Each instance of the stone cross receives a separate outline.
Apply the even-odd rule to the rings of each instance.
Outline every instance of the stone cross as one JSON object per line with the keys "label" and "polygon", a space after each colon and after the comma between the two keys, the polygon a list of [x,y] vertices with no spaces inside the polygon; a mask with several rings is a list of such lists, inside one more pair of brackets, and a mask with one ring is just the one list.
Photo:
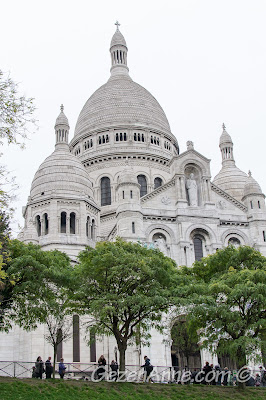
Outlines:
{"label": "stone cross", "polygon": [[119,30],[119,28],[120,24],[117,20],[115,24],[117,26],[117,30]]}

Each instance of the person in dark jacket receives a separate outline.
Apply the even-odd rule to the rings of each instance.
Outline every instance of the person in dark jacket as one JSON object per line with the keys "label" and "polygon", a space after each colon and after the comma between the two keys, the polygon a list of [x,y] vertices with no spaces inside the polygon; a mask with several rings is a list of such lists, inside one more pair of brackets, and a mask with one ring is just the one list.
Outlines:
{"label": "person in dark jacket", "polygon": [[149,377],[153,369],[153,365],[152,367],[150,360],[147,356],[144,356],[144,358],[145,364],[141,366],[144,367],[144,381],[148,382],[150,379],[153,383],[153,380]]}
{"label": "person in dark jacket", "polygon": [[43,362],[40,355],[39,357],[38,355],[38,357],[35,363],[35,369],[36,377],[42,379],[42,375],[44,371],[44,366]]}
{"label": "person in dark jacket", "polygon": [[52,371],[53,373],[53,368],[51,362],[51,357],[49,356],[45,363],[45,369],[46,379],[51,379]]}
{"label": "person in dark jacket", "polygon": [[112,372],[111,373],[111,380],[115,380],[116,381],[118,377],[118,363],[114,360],[112,360],[110,366]]}
{"label": "person in dark jacket", "polygon": [[66,371],[66,367],[64,363],[64,359],[62,358],[60,359],[59,368],[59,374],[61,379],[64,379],[65,371]]}
{"label": "person in dark jacket", "polygon": [[227,386],[228,384],[229,377],[229,373],[230,373],[227,367],[224,367],[223,376],[222,386]]}
{"label": "person in dark jacket", "polygon": [[103,380],[105,379],[105,372],[106,360],[102,354],[98,360],[98,366],[97,373],[98,379]]}
{"label": "person in dark jacket", "polygon": [[211,378],[212,378],[210,373],[212,371],[212,367],[209,364],[209,362],[206,362],[205,366],[203,368],[204,378],[204,382],[202,383],[206,384],[210,384]]}

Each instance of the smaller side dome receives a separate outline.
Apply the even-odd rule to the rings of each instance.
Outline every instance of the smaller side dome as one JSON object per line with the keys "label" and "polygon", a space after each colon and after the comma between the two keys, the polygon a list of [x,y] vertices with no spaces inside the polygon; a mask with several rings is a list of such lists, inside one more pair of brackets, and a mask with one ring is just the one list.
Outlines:
{"label": "smaller side dome", "polygon": [[262,195],[262,191],[260,186],[256,180],[252,177],[251,171],[248,172],[248,177],[246,183],[244,187],[244,197],[251,195]]}

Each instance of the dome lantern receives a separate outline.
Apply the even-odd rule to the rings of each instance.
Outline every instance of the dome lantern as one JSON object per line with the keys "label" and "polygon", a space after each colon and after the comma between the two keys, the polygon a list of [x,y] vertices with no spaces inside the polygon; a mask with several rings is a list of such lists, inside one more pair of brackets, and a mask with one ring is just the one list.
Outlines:
{"label": "dome lantern", "polygon": [[70,129],[69,125],[68,120],[64,113],[64,108],[63,103],[60,108],[61,111],[59,115],[56,120],[55,125],[56,145],[56,147],[66,144],[68,147],[68,141],[69,129]]}
{"label": "dome lantern", "polygon": [[220,141],[219,146],[221,151],[222,157],[222,164],[235,164],[233,153],[233,143],[230,135],[227,133],[226,128],[224,122],[222,126],[223,130],[223,131],[220,137]]}
{"label": "dome lantern", "polygon": [[115,33],[112,38],[110,47],[111,59],[111,75],[124,74],[128,74],[129,68],[128,70],[127,63],[127,51],[128,51],[125,39],[119,29],[120,25],[118,21],[115,24],[117,28]]}

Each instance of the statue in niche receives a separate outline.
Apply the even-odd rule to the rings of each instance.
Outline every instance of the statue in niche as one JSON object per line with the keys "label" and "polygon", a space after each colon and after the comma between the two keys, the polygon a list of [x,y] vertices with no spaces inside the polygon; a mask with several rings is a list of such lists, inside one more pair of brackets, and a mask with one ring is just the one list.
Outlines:
{"label": "statue in niche", "polygon": [[187,179],[186,184],[186,188],[188,193],[189,205],[192,206],[198,206],[198,202],[197,185],[195,178],[194,180],[194,175],[192,172],[189,179]]}
{"label": "statue in niche", "polygon": [[162,235],[158,235],[160,236],[153,238],[154,248],[156,248],[162,252],[163,254],[168,255],[168,247],[165,240]]}

